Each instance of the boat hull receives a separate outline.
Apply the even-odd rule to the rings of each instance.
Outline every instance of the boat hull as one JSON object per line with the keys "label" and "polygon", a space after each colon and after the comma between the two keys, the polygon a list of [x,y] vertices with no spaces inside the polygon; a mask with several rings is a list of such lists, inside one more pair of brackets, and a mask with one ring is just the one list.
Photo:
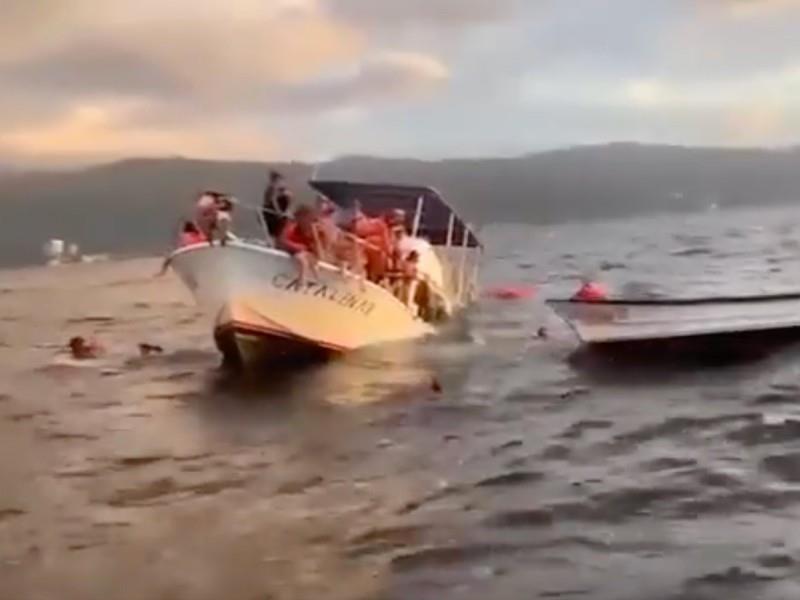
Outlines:
{"label": "boat hull", "polygon": [[223,358],[226,367],[239,369],[252,365],[273,365],[278,366],[321,362],[334,357],[339,353],[302,340],[288,338],[244,324],[227,323],[215,326],[214,341]]}
{"label": "boat hull", "polygon": [[205,310],[214,316],[214,336],[218,347],[230,364],[245,365],[267,362],[281,362],[324,357],[372,345],[424,336],[433,332],[433,327],[415,316],[413,312],[384,288],[343,274],[329,265],[320,265],[318,278],[300,284],[294,263],[287,254],[278,250],[235,241],[224,247],[195,246],[179,250],[172,257],[172,267]]}
{"label": "boat hull", "polygon": [[711,359],[744,358],[762,355],[777,347],[800,340],[800,295],[789,294],[757,297],[662,300],[581,302],[568,300],[551,300],[547,303],[574,331],[587,350],[595,354],[602,354],[629,359],[674,356]]}

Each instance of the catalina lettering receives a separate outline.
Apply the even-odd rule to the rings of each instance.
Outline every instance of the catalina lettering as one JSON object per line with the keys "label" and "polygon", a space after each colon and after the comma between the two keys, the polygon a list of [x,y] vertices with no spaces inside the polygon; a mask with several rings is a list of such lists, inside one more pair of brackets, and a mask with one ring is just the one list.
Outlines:
{"label": "catalina lettering", "polygon": [[345,308],[359,312],[365,316],[369,316],[374,310],[375,304],[348,291],[341,291],[326,284],[313,281],[307,281],[304,286],[301,286],[298,278],[280,272],[272,277],[272,286],[278,289],[317,298],[323,298]]}

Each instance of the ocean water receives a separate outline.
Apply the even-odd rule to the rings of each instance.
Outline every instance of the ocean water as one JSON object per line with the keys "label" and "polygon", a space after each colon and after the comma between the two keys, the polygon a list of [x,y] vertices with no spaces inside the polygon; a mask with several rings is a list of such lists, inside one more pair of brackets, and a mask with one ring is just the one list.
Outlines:
{"label": "ocean water", "polygon": [[[482,300],[433,339],[372,349],[299,371],[233,378],[219,371],[207,319],[173,277],[156,279],[157,259],[0,272],[0,599],[272,599],[413,600],[557,598],[626,599],[792,599],[800,597],[800,426],[800,347],[786,347],[760,360],[721,367],[616,364],[588,371],[568,360],[577,343],[542,301],[574,291],[579,274],[592,271],[618,295],[729,295],[800,290],[800,214],[787,209],[663,217],[552,227],[495,226],[486,228],[485,284],[536,284],[537,296],[521,301]],[[71,335],[95,336],[109,351],[103,360],[74,363],[60,350]],[[136,348],[140,341],[163,346],[165,354],[141,359]],[[550,334],[545,341],[533,335],[543,325]]]}

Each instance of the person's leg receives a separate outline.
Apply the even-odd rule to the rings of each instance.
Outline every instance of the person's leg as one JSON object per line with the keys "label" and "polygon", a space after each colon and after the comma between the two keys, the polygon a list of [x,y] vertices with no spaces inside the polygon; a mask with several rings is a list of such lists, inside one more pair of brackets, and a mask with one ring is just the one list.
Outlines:
{"label": "person's leg", "polygon": [[310,271],[314,278],[318,280],[320,278],[318,268],[318,257],[312,253],[305,253],[307,258],[308,270]]}
{"label": "person's leg", "polygon": [[215,218],[204,217],[198,220],[196,224],[198,229],[204,236],[211,246],[213,245],[213,241],[215,225]]}
{"label": "person's leg", "polygon": [[366,271],[367,277],[370,281],[375,282],[378,280],[379,274],[378,262],[377,258],[376,251],[370,248],[365,252],[366,256]]}
{"label": "person's leg", "polygon": [[161,269],[155,276],[160,277],[164,276],[167,272],[170,266],[172,260],[172,256],[170,255],[164,258]]}
{"label": "person's leg", "polygon": [[419,282],[415,279],[407,279],[405,283],[405,297],[404,301],[406,305],[410,308],[416,308],[417,306],[415,302],[416,290]]}
{"label": "person's leg", "polygon": [[215,232],[222,246],[224,246],[227,244],[228,234],[230,230],[230,219],[227,217],[222,217],[217,219],[215,230]]}
{"label": "person's leg", "polygon": [[364,251],[361,245],[354,241],[351,241],[350,252],[351,267],[358,280],[359,286],[362,291],[366,288],[365,283],[367,278],[366,263],[366,259]]}
{"label": "person's leg", "polygon": [[298,273],[298,280],[301,287],[305,285],[307,279],[308,273],[308,267],[307,252],[300,252],[292,255],[292,259],[296,266]]}
{"label": "person's leg", "polygon": [[350,243],[343,235],[337,235],[333,237],[330,249],[333,263],[339,270],[340,274],[345,277],[349,277],[352,266]]}
{"label": "person's leg", "polygon": [[418,309],[418,313],[421,318],[426,321],[431,321],[431,316],[429,290],[427,284],[424,282],[415,281],[411,291],[411,296]]}

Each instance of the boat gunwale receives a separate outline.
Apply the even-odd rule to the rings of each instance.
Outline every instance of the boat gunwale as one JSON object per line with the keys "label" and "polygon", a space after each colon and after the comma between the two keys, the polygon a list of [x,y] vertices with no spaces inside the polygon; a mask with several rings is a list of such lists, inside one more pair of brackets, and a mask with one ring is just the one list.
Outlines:
{"label": "boat gunwale", "polygon": [[[169,257],[170,262],[177,257],[205,250],[210,250],[216,248],[227,248],[232,247],[241,250],[253,250],[269,256],[291,259],[290,255],[285,251],[280,249],[242,240],[228,241],[225,246],[211,244],[204,242],[184,246],[175,250]],[[391,292],[382,286],[363,278],[363,284],[381,292],[384,296],[401,305],[403,309],[409,313],[413,320],[426,324],[433,329],[435,327],[417,315],[414,315],[411,309]],[[318,266],[336,275],[342,276],[339,268],[327,262],[320,261]]]}

